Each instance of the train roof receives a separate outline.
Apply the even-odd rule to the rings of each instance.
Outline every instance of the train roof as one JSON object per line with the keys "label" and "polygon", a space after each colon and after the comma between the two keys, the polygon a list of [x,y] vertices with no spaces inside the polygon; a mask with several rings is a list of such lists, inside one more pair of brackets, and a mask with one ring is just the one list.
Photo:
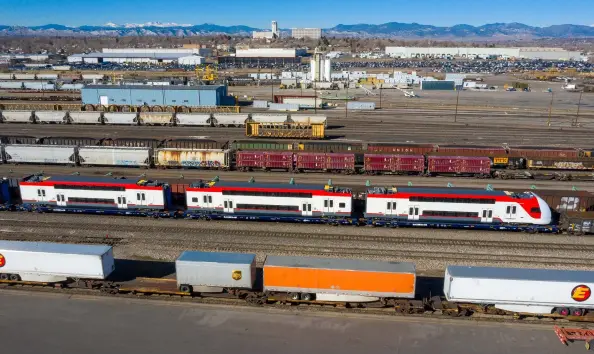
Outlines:
{"label": "train roof", "polygon": [[451,276],[463,278],[476,278],[499,279],[518,280],[541,281],[573,282],[578,283],[594,283],[594,271],[559,270],[547,269],[504,268],[492,267],[449,266],[447,266],[447,273]]}
{"label": "train roof", "polygon": [[130,179],[126,178],[121,178],[106,176],[88,176],[66,175],[51,176],[37,175],[31,175],[23,178],[23,182],[30,182],[34,183],[36,182],[73,183],[85,183],[108,184],[123,184],[147,186],[153,185],[154,186],[161,185],[164,183],[138,178],[134,178]]}
{"label": "train roof", "polygon": [[396,194],[400,193],[405,194],[423,194],[454,195],[488,196],[492,197],[495,196],[509,196],[519,198],[526,198],[534,196],[531,192],[521,193],[517,193],[499,190],[470,189],[458,188],[442,188],[420,187],[374,187],[367,190],[368,194]]}
{"label": "train roof", "polygon": [[[240,188],[274,189],[295,190],[316,190],[323,191],[327,189],[325,185],[300,184],[280,183],[259,183],[224,181],[219,181],[212,184],[208,182],[200,182],[192,183],[189,187],[196,188],[221,187]],[[333,192],[351,193],[351,189],[347,188],[333,186]]]}

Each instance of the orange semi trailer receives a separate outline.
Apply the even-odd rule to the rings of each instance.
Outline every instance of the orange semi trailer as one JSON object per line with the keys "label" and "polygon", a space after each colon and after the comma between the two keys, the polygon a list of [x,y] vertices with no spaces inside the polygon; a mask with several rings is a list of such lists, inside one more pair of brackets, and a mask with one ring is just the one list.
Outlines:
{"label": "orange semi trailer", "polygon": [[357,260],[331,259],[304,257],[281,256],[267,256],[263,271],[264,275],[263,279],[264,291],[271,293],[286,293],[294,300],[308,300],[350,302],[372,302],[377,301],[381,298],[414,298],[415,292],[416,271],[413,263],[388,262]]}

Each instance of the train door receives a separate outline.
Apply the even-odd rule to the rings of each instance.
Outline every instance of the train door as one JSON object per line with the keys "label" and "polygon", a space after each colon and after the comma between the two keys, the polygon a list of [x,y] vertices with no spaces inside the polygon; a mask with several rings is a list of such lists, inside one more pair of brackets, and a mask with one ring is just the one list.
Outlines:
{"label": "train door", "polygon": [[213,208],[212,201],[212,196],[210,195],[203,195],[203,207],[207,209],[211,209]]}
{"label": "train door", "polygon": [[63,194],[57,194],[56,197],[56,202],[58,206],[66,206],[66,202],[65,195]]}
{"label": "train door", "polygon": [[493,220],[493,210],[491,209],[483,209],[482,212],[481,218],[481,222],[492,222]]}
{"label": "train door", "polygon": [[46,202],[47,200],[46,195],[46,191],[43,189],[38,189],[37,191],[38,201],[41,202]]}
{"label": "train door", "polygon": [[506,208],[506,216],[508,220],[513,221],[516,219],[517,213],[517,206],[513,205],[508,205]]}
{"label": "train door", "polygon": [[419,220],[419,206],[410,206],[409,209],[408,219],[411,220]]}
{"label": "train door", "polygon": [[334,200],[330,199],[325,199],[324,201],[324,205],[323,212],[326,213],[333,213],[335,212],[334,205]]}
{"label": "train door", "polygon": [[234,201],[226,199],[228,200],[224,200],[224,212],[229,213],[233,213],[234,211],[233,202]]}
{"label": "train door", "polygon": [[122,194],[117,197],[117,201],[118,209],[126,209],[128,208],[127,199],[125,195],[126,194]]}
{"label": "train door", "polygon": [[137,192],[136,195],[136,205],[139,206],[146,206],[147,204],[146,197],[146,193],[144,192]]}
{"label": "train door", "polygon": [[306,200],[302,202],[302,215],[305,216],[311,216],[313,215],[312,210],[311,200]]}
{"label": "train door", "polygon": [[397,215],[396,208],[396,202],[388,201],[386,203],[386,207],[385,214],[386,216],[390,216]]}

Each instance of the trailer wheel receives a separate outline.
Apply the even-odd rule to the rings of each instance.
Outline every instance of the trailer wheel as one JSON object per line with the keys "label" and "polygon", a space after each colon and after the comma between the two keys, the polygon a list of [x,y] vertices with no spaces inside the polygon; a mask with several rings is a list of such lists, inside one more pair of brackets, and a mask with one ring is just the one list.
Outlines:
{"label": "trailer wheel", "polygon": [[301,300],[308,301],[312,301],[313,299],[313,294],[308,293],[305,293],[301,294]]}
{"label": "trailer wheel", "polygon": [[568,316],[570,313],[569,309],[564,307],[560,307],[562,308],[557,308],[556,313],[562,316]]}
{"label": "trailer wheel", "polygon": [[578,308],[571,308],[570,311],[572,316],[579,316],[577,317],[583,316],[584,312],[582,309]]}
{"label": "trailer wheel", "polygon": [[0,280],[7,280],[9,279],[9,275],[7,274],[3,274],[5,273],[1,274],[0,275]]}
{"label": "trailer wheel", "polygon": [[9,277],[10,280],[13,281],[20,281],[21,279],[21,277],[17,274],[11,274]]}
{"label": "trailer wheel", "polygon": [[192,293],[192,287],[190,285],[182,284],[184,285],[180,285],[180,292],[187,293]]}
{"label": "trailer wheel", "polygon": [[300,294],[298,293],[290,293],[289,296],[291,300],[300,300]]}

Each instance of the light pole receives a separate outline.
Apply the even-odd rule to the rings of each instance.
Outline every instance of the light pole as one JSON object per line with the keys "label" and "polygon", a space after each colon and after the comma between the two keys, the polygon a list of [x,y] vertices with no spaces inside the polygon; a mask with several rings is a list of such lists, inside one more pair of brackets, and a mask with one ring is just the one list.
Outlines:
{"label": "light pole", "polygon": [[382,109],[382,92],[383,84],[380,84],[380,89],[379,87],[380,93],[380,95],[379,100],[380,98],[379,104],[379,108]]}
{"label": "light pole", "polygon": [[581,103],[583,92],[581,90],[578,102],[578,106],[577,110],[576,117],[574,125],[575,126],[577,127],[578,126],[578,122],[580,110]]}
{"label": "light pole", "polygon": [[350,83],[350,71],[349,74],[347,76],[346,90],[345,101],[345,118],[348,118],[348,95]]}
{"label": "light pole", "polygon": [[454,123],[458,122],[457,121],[457,117],[458,111],[459,100],[460,90],[457,90],[457,97],[455,111]]}
{"label": "light pole", "polygon": [[551,125],[551,120],[552,110],[553,104],[554,94],[555,93],[551,92],[551,98],[549,108],[548,119],[547,126],[550,127]]}
{"label": "light pole", "polygon": [[271,80],[270,78],[271,86],[271,102],[274,102],[274,86],[273,73],[273,69],[271,66],[271,72],[270,70],[271,76]]}

